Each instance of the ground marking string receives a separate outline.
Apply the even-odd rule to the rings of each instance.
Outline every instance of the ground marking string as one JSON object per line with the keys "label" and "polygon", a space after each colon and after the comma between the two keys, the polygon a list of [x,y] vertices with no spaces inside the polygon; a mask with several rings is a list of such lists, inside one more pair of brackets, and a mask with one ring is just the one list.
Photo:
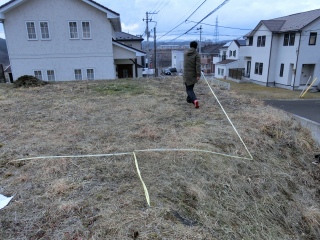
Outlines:
{"label": "ground marking string", "polygon": [[23,161],[27,161],[41,159],[65,158],[75,158],[96,157],[107,157],[114,156],[133,155],[137,172],[138,175],[143,187],[147,203],[150,208],[150,199],[148,191],[146,186],[142,178],[140,170],[139,171],[138,161],[135,153],[138,152],[155,152],[174,151],[178,151],[199,152],[208,153],[218,155],[234,158],[249,160],[253,160],[253,158],[247,147],[241,137],[222,105],[211,87],[203,73],[202,74],[208,86],[227,118],[229,122],[232,126],[234,130],[244,146],[250,157],[251,158],[237,156],[221,153],[211,151],[207,150],[189,149],[153,149],[135,150],[132,152],[119,153],[103,154],[78,155],[53,156],[45,156],[25,158],[10,161],[7,163],[14,162]]}
{"label": "ground marking string", "polygon": [[241,137],[231,120],[226,112],[223,107],[219,100],[215,94],[213,90],[207,80],[203,73],[204,72],[201,72],[209,88],[217,101],[219,105],[223,111],[229,122],[233,128],[240,140],[244,146],[252,161],[253,159],[253,158],[245,143],[244,142]]}

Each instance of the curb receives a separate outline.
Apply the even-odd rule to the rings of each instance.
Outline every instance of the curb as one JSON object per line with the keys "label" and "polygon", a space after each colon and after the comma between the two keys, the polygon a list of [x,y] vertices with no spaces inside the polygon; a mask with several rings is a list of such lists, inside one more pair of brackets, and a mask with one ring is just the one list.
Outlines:
{"label": "curb", "polygon": [[301,122],[302,126],[310,130],[311,134],[314,139],[319,145],[320,147],[320,124],[311,120],[307,119],[297,115],[293,114],[292,114],[294,118]]}

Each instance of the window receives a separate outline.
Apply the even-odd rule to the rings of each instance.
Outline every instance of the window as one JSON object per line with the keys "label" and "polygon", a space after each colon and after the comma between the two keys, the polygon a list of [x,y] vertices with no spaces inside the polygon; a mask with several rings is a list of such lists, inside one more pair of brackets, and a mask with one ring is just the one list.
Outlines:
{"label": "window", "polygon": [[30,40],[35,40],[37,39],[35,26],[35,22],[26,22],[27,32],[29,41]]}
{"label": "window", "polygon": [[226,60],[227,52],[225,51],[223,51],[222,60]]}
{"label": "window", "polygon": [[286,33],[288,34],[284,34],[284,41],[283,46],[294,46],[295,40],[295,33]]}
{"label": "window", "polygon": [[78,31],[77,22],[69,22],[70,38],[73,39],[77,39],[79,38],[78,33]]}
{"label": "window", "polygon": [[259,63],[259,75],[262,75],[263,69],[263,63]]}
{"label": "window", "polygon": [[230,49],[229,53],[229,57],[233,56],[232,55],[232,51]]}
{"label": "window", "polygon": [[266,40],[266,36],[261,36],[261,47],[264,47],[265,45]]}
{"label": "window", "polygon": [[248,39],[249,41],[248,46],[253,46],[253,37],[249,37]]}
{"label": "window", "polygon": [[280,77],[283,77],[284,68],[284,64],[281,64],[280,69]]}
{"label": "window", "polygon": [[309,45],[316,45],[317,32],[311,32],[310,34],[309,41]]}
{"label": "window", "polygon": [[42,80],[43,80],[42,77],[42,72],[40,70],[36,70],[35,72],[34,70],[34,75],[37,79]]}
{"label": "window", "polygon": [[89,39],[91,38],[90,23],[91,22],[82,22],[82,35],[83,39]]}
{"label": "window", "polygon": [[236,57],[236,51],[237,50],[233,51],[233,57]]}
{"label": "window", "polygon": [[224,69],[218,68],[218,75],[219,75],[223,76],[224,74]]}
{"label": "window", "polygon": [[294,46],[295,40],[295,33],[290,33],[289,45],[292,46]]}
{"label": "window", "polygon": [[255,63],[255,74],[257,74],[262,75],[263,69],[263,63],[257,63],[259,62]]}
{"label": "window", "polygon": [[74,72],[75,76],[75,80],[82,80],[82,73],[81,69],[75,69]]}
{"label": "window", "polygon": [[266,40],[266,36],[258,36],[257,41],[257,47],[264,47],[265,45]]}
{"label": "window", "polygon": [[87,69],[87,79],[90,80],[94,80],[94,69]]}
{"label": "window", "polygon": [[48,22],[40,22],[41,40],[42,39],[50,39],[49,28]]}
{"label": "window", "polygon": [[55,81],[55,75],[54,70],[47,70],[47,75],[48,81]]}

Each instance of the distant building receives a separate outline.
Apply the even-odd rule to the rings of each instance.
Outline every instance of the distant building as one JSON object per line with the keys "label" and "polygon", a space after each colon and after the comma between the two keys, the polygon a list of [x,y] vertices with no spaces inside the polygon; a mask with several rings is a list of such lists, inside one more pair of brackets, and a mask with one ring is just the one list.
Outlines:
{"label": "distant building", "polygon": [[311,11],[303,12],[290,15],[269,20],[261,20],[251,33],[246,34],[246,46],[242,48],[241,52],[244,57],[244,63],[245,73],[252,82],[268,86],[275,86],[293,89],[291,90],[302,88],[307,84],[311,84],[311,81],[317,77],[319,78],[314,84],[316,87],[320,82],[320,43],[319,39],[320,31],[320,9],[316,9]]}
{"label": "distant building", "polygon": [[206,74],[215,74],[215,69],[216,59],[219,58],[220,50],[220,49],[224,44],[225,43],[221,43],[219,44],[213,44],[207,45],[201,48],[201,68],[205,75]]}
{"label": "distant building", "polygon": [[177,72],[183,72],[184,55],[184,51],[182,50],[172,50],[171,55],[172,53],[172,68],[176,68],[177,70]]}
{"label": "distant building", "polygon": [[242,77],[244,69],[244,56],[241,55],[241,49],[246,45],[246,41],[244,40],[234,40],[229,42],[225,44],[220,48],[219,61],[215,63],[215,77],[218,78],[223,78],[232,77],[233,75],[231,77],[231,72],[234,73],[234,71],[233,70],[241,72],[238,75],[237,79]]}

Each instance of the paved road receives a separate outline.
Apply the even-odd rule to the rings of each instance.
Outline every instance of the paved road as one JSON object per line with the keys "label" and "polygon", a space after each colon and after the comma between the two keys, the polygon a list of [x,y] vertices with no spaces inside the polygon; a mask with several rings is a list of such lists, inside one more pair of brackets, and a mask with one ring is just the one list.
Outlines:
{"label": "paved road", "polygon": [[272,106],[283,110],[299,116],[310,120],[316,122],[320,124],[320,99],[315,99],[317,100],[265,100],[265,103]]}

